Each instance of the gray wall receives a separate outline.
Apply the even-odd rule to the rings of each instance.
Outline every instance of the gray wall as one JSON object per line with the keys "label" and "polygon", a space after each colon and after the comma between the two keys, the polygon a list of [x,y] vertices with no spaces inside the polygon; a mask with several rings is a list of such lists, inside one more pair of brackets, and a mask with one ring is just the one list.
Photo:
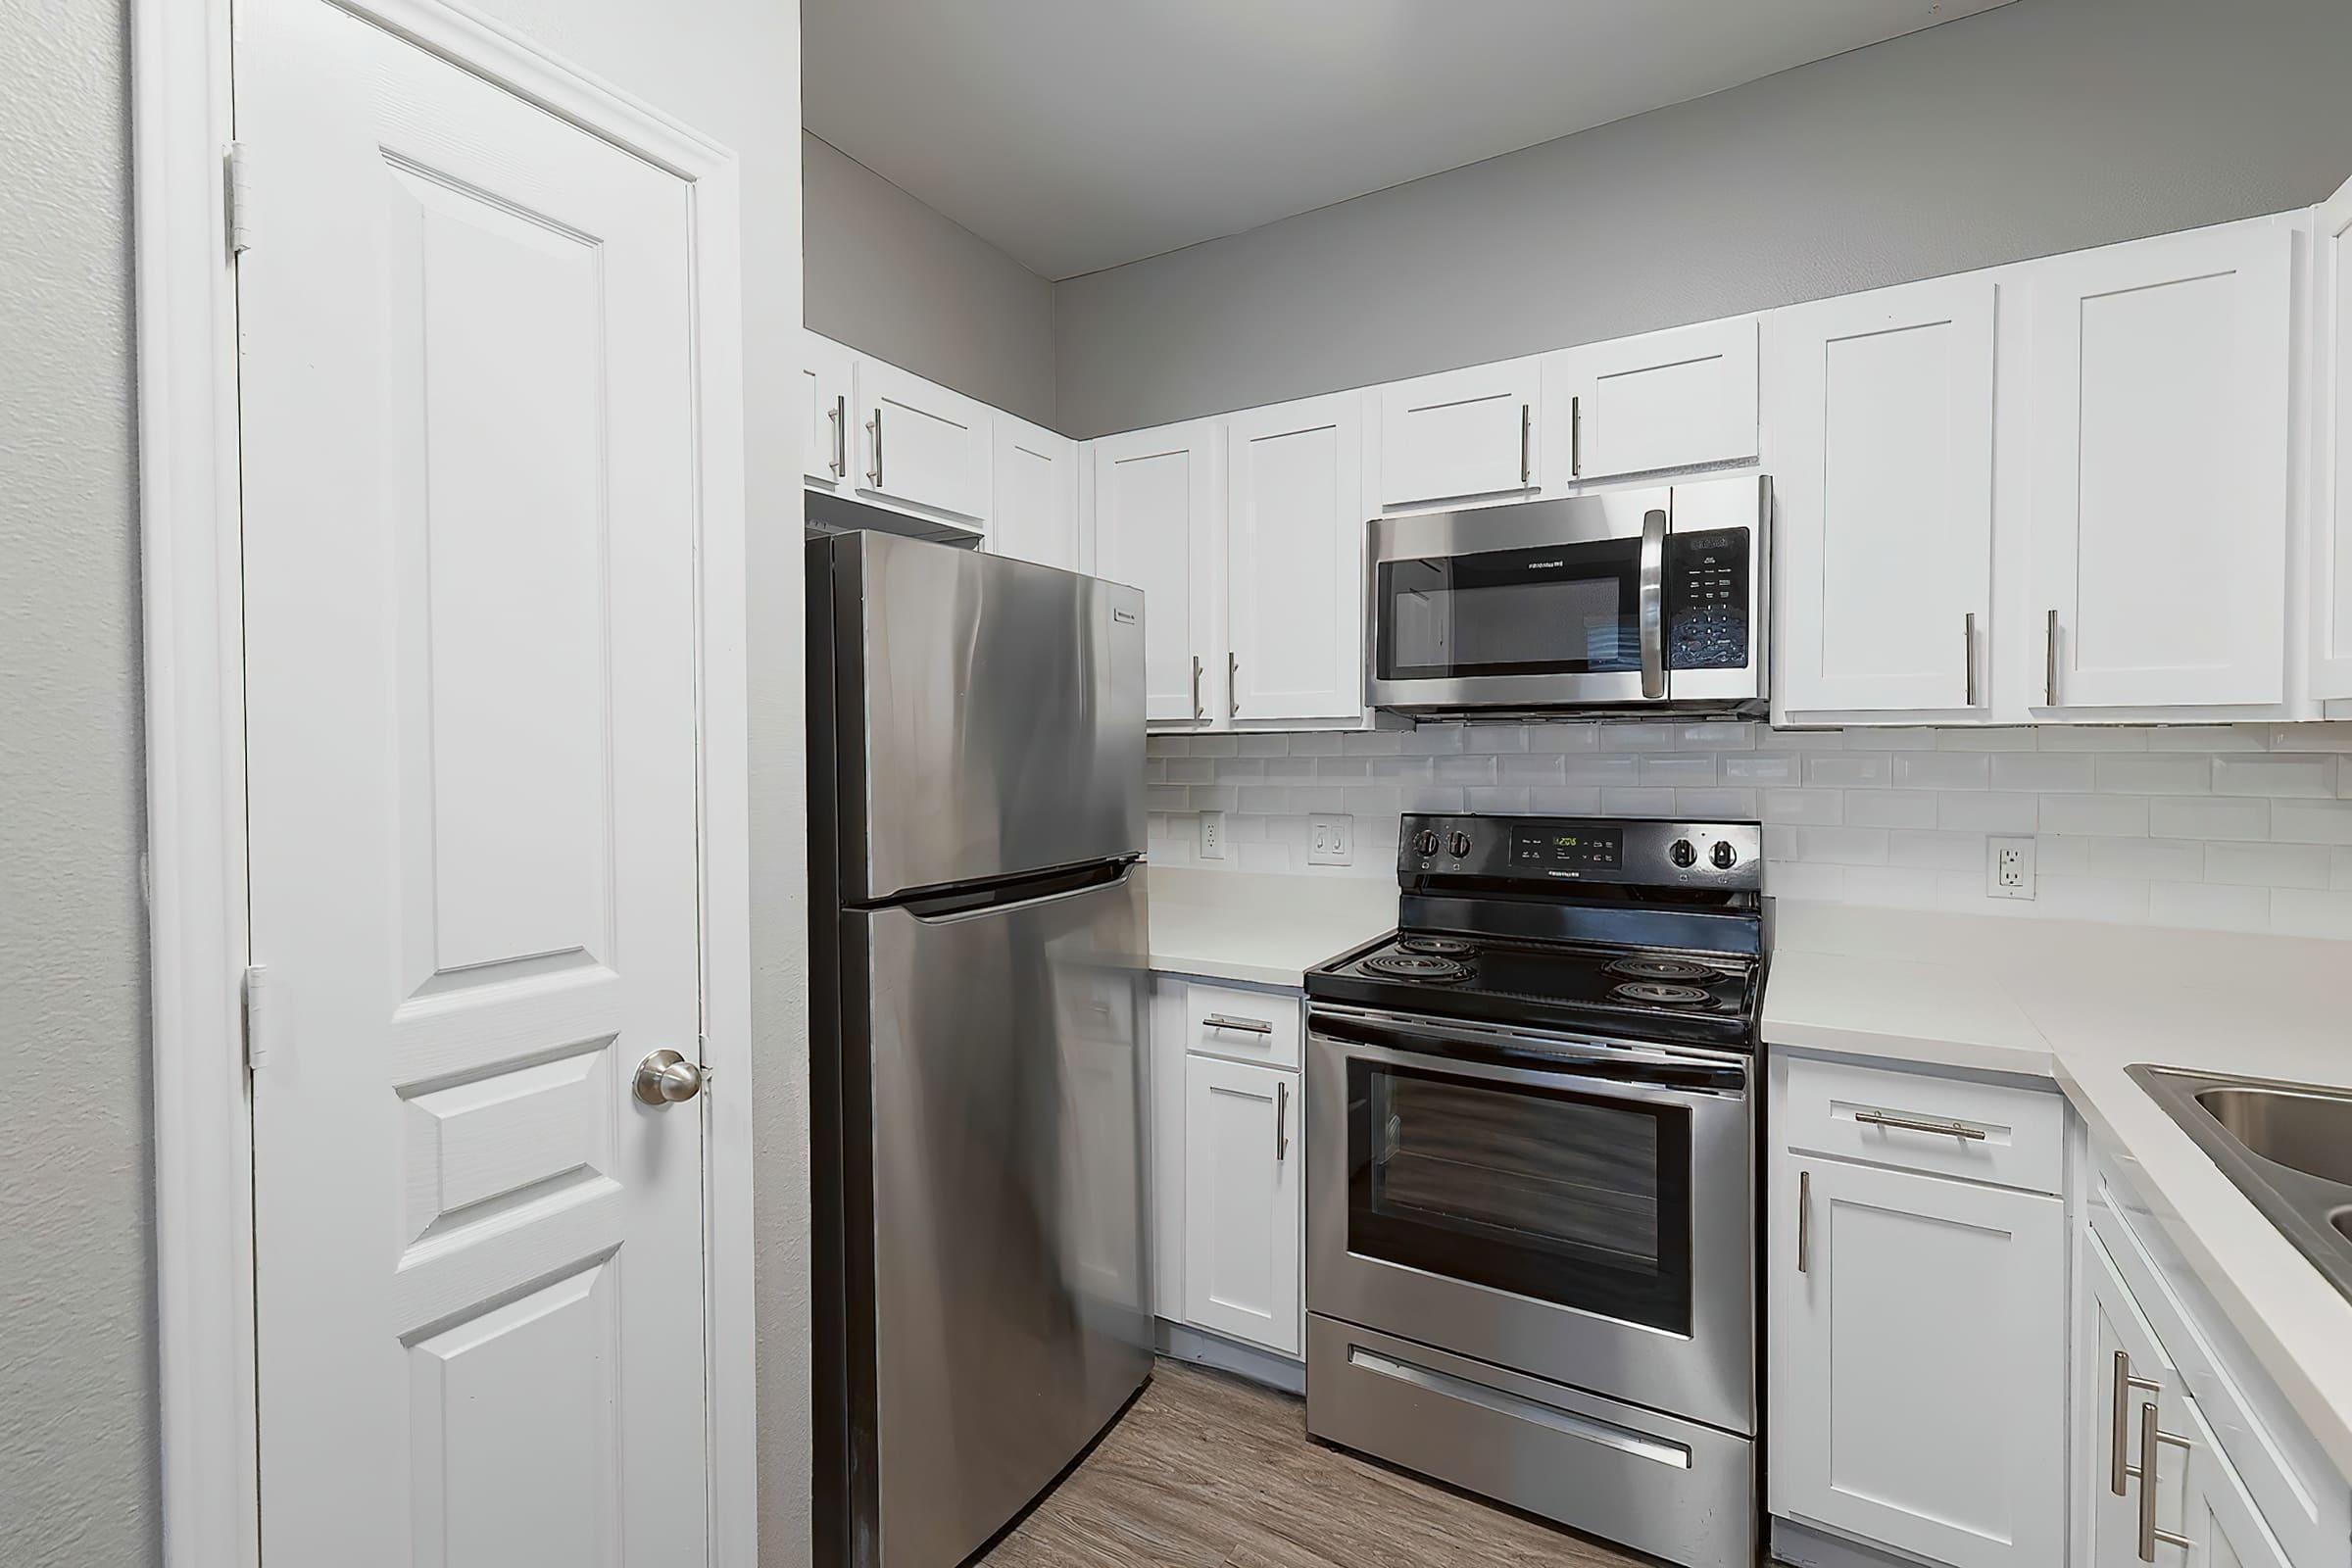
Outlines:
{"label": "gray wall", "polygon": [[[158,1562],[143,919],[138,897],[142,822],[127,194],[126,52],[122,5],[54,0],[0,52],[0,1042],[7,1080],[71,1071],[58,1093],[8,1099],[0,1119],[0,1563],[17,1568]],[[742,157],[752,624],[756,1115],[759,1140],[762,1563],[783,1568],[808,1558],[808,1326],[804,832],[799,453],[757,432],[793,428],[801,315],[798,11],[766,0],[487,0],[498,18],[732,146]]]}
{"label": "gray wall", "polygon": [[1144,262],[1061,282],[1054,294],[1060,428],[1084,437],[2304,205],[2352,175],[2351,6],[2339,0],[2019,0],[2013,5],[1693,101]]}
{"label": "gray wall", "polygon": [[9,24],[0,57],[0,1082],[47,1081],[48,1092],[0,1098],[0,1564],[36,1566],[154,1562],[159,1553],[144,943],[138,858],[143,833],[129,282],[125,22],[117,4],[39,5],[37,23]]}
{"label": "gray wall", "polygon": [[809,328],[989,404],[1050,426],[1054,423],[1054,286],[975,235],[812,134],[805,133],[807,318]]}

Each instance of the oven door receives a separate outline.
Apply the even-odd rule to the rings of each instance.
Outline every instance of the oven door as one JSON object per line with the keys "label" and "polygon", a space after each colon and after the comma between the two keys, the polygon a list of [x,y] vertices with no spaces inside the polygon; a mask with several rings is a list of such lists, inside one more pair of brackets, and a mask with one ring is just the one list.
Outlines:
{"label": "oven door", "polygon": [[1307,1308],[1312,1312],[1744,1434],[1754,1432],[1753,1129],[1749,1058],[1738,1054],[1583,1042],[1348,1008],[1320,1007],[1311,1015],[1306,1089],[1309,1162]]}
{"label": "oven door", "polygon": [[1480,707],[1624,706],[1668,697],[1664,632],[1665,543],[1671,516],[1672,491],[1651,487],[1549,502],[1373,520],[1368,565],[1368,696],[1376,707],[1439,711]]}

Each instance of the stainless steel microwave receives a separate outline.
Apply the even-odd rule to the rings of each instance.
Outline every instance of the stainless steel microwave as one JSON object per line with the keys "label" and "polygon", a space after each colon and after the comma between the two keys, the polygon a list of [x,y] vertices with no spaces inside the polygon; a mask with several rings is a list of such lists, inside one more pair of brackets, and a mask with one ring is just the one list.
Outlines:
{"label": "stainless steel microwave", "polygon": [[1373,519],[1367,556],[1367,696],[1372,707],[1424,716],[1458,714],[1568,716],[1669,711],[1747,716],[1764,712],[1770,696],[1766,649],[1770,480],[1747,475],[1455,512]]}

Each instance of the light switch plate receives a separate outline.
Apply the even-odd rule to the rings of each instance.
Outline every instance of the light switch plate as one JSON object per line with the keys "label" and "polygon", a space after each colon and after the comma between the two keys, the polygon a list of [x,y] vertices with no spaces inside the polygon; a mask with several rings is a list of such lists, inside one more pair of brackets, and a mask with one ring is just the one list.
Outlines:
{"label": "light switch plate", "polygon": [[1986,896],[1994,898],[2032,901],[2035,896],[2035,840],[2031,837],[1993,837],[1987,839]]}
{"label": "light switch plate", "polygon": [[1227,858],[1225,816],[1223,810],[1203,810],[1199,815],[1199,838],[1198,853],[1201,859],[1222,859]]}
{"label": "light switch plate", "polygon": [[1352,862],[1352,817],[1348,815],[1310,815],[1307,859],[1309,864],[1324,865],[1345,865]]}

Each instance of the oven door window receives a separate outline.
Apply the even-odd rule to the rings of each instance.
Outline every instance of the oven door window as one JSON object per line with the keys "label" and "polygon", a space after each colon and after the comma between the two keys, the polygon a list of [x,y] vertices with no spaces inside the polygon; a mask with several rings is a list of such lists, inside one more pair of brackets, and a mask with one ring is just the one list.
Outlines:
{"label": "oven door window", "polygon": [[1575,545],[1378,563],[1379,678],[1403,679],[1640,671],[1642,662],[1639,612],[1640,539],[1622,539]]}
{"label": "oven door window", "polygon": [[1688,1335],[1690,1317],[1690,1131],[1689,1110],[1672,1106],[1353,1060],[1348,1065],[1348,1250],[1353,1253],[1659,1330]]}

